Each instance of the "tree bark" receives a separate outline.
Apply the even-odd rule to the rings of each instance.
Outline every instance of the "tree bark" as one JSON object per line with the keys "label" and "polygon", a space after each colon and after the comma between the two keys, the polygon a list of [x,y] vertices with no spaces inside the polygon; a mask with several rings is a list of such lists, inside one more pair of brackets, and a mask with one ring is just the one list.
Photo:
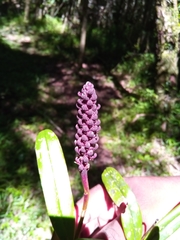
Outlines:
{"label": "tree bark", "polygon": [[157,72],[156,85],[156,90],[160,98],[163,99],[169,97],[175,97],[177,90],[178,66],[178,36],[179,32],[178,21],[178,11],[177,0],[170,3],[166,0],[157,0],[156,5],[156,11],[157,15],[156,24],[157,37],[156,60],[156,68]]}
{"label": "tree bark", "polygon": [[30,4],[31,1],[29,0],[25,0],[25,4],[24,15],[24,23],[28,23],[29,21],[30,6]]}
{"label": "tree bark", "polygon": [[81,68],[84,56],[86,43],[87,29],[87,18],[88,12],[87,14],[88,10],[88,0],[81,0],[81,4],[82,10],[81,12],[82,14],[81,31],[80,41],[79,58],[79,68]]}

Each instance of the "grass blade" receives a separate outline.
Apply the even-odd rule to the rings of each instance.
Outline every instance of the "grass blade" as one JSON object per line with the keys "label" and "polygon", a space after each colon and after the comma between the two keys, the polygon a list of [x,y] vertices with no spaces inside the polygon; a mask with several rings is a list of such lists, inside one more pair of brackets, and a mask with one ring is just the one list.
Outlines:
{"label": "grass blade", "polygon": [[39,173],[44,196],[48,213],[55,231],[60,239],[66,240],[72,240],[74,237],[75,215],[74,208],[74,203],[70,185],[69,177],[66,164],[61,146],[57,137],[52,131],[47,129],[40,132],[37,137],[35,147],[36,154]]}

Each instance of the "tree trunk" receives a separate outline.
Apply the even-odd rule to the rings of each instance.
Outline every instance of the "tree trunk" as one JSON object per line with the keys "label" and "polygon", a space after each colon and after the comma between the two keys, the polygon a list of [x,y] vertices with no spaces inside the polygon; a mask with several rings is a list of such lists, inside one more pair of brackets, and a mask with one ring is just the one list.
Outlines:
{"label": "tree trunk", "polygon": [[81,2],[82,12],[81,10],[82,15],[81,30],[80,43],[80,47],[79,52],[80,50],[79,57],[79,68],[81,68],[84,56],[86,43],[87,27],[87,20],[88,4],[88,0],[81,0]]}
{"label": "tree trunk", "polygon": [[178,65],[178,35],[179,31],[178,22],[178,11],[177,0],[172,1],[174,2],[169,2],[166,0],[157,0],[156,5],[156,11],[157,15],[156,24],[157,37],[156,60],[156,68],[157,72],[156,85],[156,90],[161,100],[167,99],[167,95],[170,99],[171,98],[175,97],[177,91]]}
{"label": "tree trunk", "polygon": [[44,14],[43,11],[42,5],[43,1],[44,0],[36,0],[36,4],[35,15],[35,19],[38,20],[42,19]]}
{"label": "tree trunk", "polygon": [[25,0],[25,4],[24,15],[24,23],[28,23],[29,21],[30,5],[30,0]]}

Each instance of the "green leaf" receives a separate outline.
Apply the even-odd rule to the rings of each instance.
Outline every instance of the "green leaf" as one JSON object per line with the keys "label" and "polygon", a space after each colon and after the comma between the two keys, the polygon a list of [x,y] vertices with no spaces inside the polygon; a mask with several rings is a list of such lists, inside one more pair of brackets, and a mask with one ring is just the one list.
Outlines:
{"label": "green leaf", "polygon": [[175,233],[180,227],[180,204],[173,209],[163,218],[155,224],[154,225],[145,235],[143,238],[143,240],[152,240],[156,239],[161,240],[165,240],[167,239]]}
{"label": "green leaf", "polygon": [[37,137],[35,147],[36,154],[39,173],[44,196],[48,213],[55,231],[60,239],[65,240],[72,240],[74,236],[75,218],[74,204],[73,197],[70,185],[69,177],[66,164],[61,146],[57,137],[52,131],[47,129],[40,132]]}
{"label": "green leaf", "polygon": [[107,167],[102,174],[102,180],[104,184],[106,189],[114,203],[118,206],[123,202],[127,203],[128,204],[124,213],[121,214],[121,220],[124,232],[126,239],[131,240],[140,240],[142,236],[142,218],[140,209],[135,197],[135,196],[128,185],[124,180],[122,176],[120,175],[118,171],[111,167]]}

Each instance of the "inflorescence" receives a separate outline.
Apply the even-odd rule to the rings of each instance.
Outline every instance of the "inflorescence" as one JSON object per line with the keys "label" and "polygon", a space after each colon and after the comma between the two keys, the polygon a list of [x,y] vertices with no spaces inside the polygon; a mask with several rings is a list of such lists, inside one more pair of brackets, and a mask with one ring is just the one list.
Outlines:
{"label": "inflorescence", "polygon": [[78,94],[79,98],[76,105],[78,110],[77,119],[76,129],[77,131],[75,135],[75,150],[77,154],[76,158],[75,159],[75,163],[79,165],[79,171],[85,170],[89,170],[90,165],[89,163],[97,157],[97,153],[95,153],[95,151],[98,147],[98,139],[99,141],[98,133],[100,130],[100,121],[98,118],[98,111],[100,107],[100,104],[97,104],[97,95],[93,84],[89,82],[86,82],[82,89]]}

